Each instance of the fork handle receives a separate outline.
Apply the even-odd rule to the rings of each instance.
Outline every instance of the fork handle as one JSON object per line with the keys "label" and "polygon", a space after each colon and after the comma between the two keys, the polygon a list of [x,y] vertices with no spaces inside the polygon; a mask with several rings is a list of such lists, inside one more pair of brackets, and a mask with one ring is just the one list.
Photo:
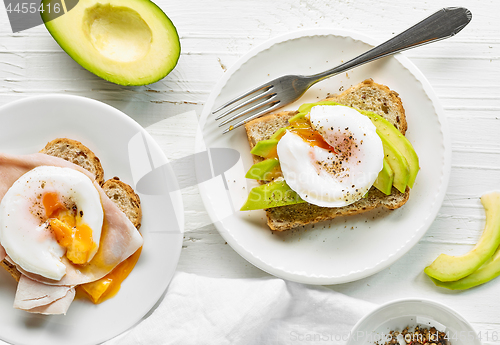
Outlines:
{"label": "fork handle", "polygon": [[472,18],[472,14],[468,9],[461,7],[448,7],[440,10],[389,40],[354,58],[334,68],[308,77],[312,79],[311,85],[324,79],[386,56],[453,36],[459,32],[469,23]]}

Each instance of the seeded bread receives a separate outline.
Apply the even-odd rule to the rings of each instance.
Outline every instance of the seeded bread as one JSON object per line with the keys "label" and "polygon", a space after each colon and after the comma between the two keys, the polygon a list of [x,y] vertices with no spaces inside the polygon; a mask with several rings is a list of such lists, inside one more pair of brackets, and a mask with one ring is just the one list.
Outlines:
{"label": "seeded bread", "polygon": [[[142,212],[139,196],[134,191],[132,187],[121,181],[116,177],[104,182],[104,172],[99,159],[91,150],[79,142],[71,139],[63,138],[59,138],[50,142],[39,152],[64,159],[82,167],[93,173],[96,177],[96,181],[99,182],[107,196],[110,198],[129,219],[138,230],[141,226]],[[18,282],[21,275],[14,265],[10,264],[7,260],[3,260],[0,265],[9,272]]]}
{"label": "seeded bread", "polygon": [[108,197],[122,210],[138,230],[141,227],[142,211],[139,197],[129,185],[121,181],[118,177],[114,177],[114,178],[107,180],[102,187]]}
{"label": "seeded bread", "polygon": [[[291,229],[304,225],[330,220],[337,217],[359,214],[381,206],[391,209],[397,209],[405,204],[409,196],[408,186],[405,193],[401,193],[393,187],[390,195],[386,195],[373,187],[368,191],[368,196],[348,206],[337,208],[327,208],[305,203],[266,209],[268,224],[271,230],[282,231]],[[402,134],[406,134],[407,124],[404,109],[399,95],[386,86],[376,83],[370,79],[362,82],[337,95],[332,95],[324,100],[334,101],[338,103],[360,109],[374,112],[382,116],[394,125]],[[298,111],[285,111],[268,115],[249,122],[245,126],[250,147],[253,148],[259,141],[269,139],[278,129],[289,125],[288,120]],[[255,163],[263,160],[263,158],[253,155]]]}
{"label": "seeded bread", "polygon": [[102,186],[104,182],[104,171],[98,157],[89,149],[81,143],[75,140],[64,138],[58,138],[48,143],[40,152],[49,155],[61,158],[80,166],[94,174],[97,182]]}

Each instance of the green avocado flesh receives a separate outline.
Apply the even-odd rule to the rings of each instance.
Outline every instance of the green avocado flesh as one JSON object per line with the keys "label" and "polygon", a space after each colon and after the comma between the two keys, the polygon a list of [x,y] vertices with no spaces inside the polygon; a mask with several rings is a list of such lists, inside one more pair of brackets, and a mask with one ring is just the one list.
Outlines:
{"label": "green avocado flesh", "polygon": [[493,257],[476,271],[469,275],[463,278],[456,281],[442,282],[436,279],[431,277],[432,281],[438,286],[446,288],[453,290],[463,290],[471,288],[488,282],[499,276],[500,276],[500,247],[493,256]]}
{"label": "green avocado flesh", "polygon": [[[412,146],[405,136],[400,133],[398,129],[382,117],[374,113],[355,109],[369,118],[375,126],[383,144],[384,150],[384,165],[373,185],[376,188],[387,195],[391,194],[393,186],[402,193],[405,193],[407,184],[412,189],[419,167],[418,158]],[[278,129],[269,140],[258,141],[250,153],[265,158],[269,157],[276,152],[276,148],[279,140],[288,127]],[[296,115],[289,119],[289,123],[293,123],[301,120],[310,112],[311,108],[317,105],[344,105],[331,101],[323,101],[315,103],[307,103],[300,106]],[[267,172],[263,167],[272,162],[265,163],[268,159],[252,166],[247,174],[247,178],[251,178],[263,180],[263,175]],[[266,204],[262,204],[260,208],[267,208],[271,207]],[[278,206],[286,205],[282,203]]]}
{"label": "green avocado flesh", "polygon": [[382,135],[377,130],[383,145],[385,159],[391,168],[394,174],[393,183],[394,187],[404,194],[409,178],[409,166],[405,158],[397,149],[394,144]]}
{"label": "green avocado flesh", "polygon": [[382,192],[387,195],[391,194],[394,177],[394,173],[389,164],[386,158],[384,158],[383,164],[383,168],[380,172],[375,181],[373,185],[375,187]]}
{"label": "green avocado flesh", "polygon": [[245,176],[246,178],[259,180],[270,181],[279,169],[279,159],[267,159],[257,163],[252,166],[249,170]]}
{"label": "green avocado flesh", "polygon": [[270,139],[266,140],[258,141],[251,151],[252,154],[265,158],[269,156],[273,150],[275,150],[279,140],[277,139]]}
{"label": "green avocado flesh", "polygon": [[[176,65],[180,54],[180,42],[176,29],[170,20],[161,9],[152,2],[148,0],[80,0],[77,5],[65,14],[53,19],[48,11],[42,12],[42,18],[48,30],[64,51],[83,67],[100,77],[114,83],[122,85],[144,85],[153,83],[165,77]],[[51,7],[60,0],[42,0],[45,9]]]}
{"label": "green avocado flesh", "polygon": [[299,195],[288,186],[285,181],[275,181],[255,187],[250,191],[249,196],[246,202],[240,210],[243,211],[255,210],[295,204],[306,202],[301,199]]}
{"label": "green avocado flesh", "polygon": [[[427,275],[441,282],[455,282],[455,284],[464,286],[487,279],[492,279],[497,275],[500,268],[500,254],[497,252],[494,259],[480,269],[479,269],[487,260],[491,258],[500,245],[500,193],[494,192],[482,196],[481,201],[485,210],[486,216],[486,222],[484,231],[479,241],[471,251],[462,256],[450,256],[442,253],[433,263],[424,270]],[[456,282],[464,278],[465,284]]]}
{"label": "green avocado flesh", "polygon": [[279,129],[269,138],[271,139],[275,139],[279,140],[280,137],[281,139],[281,136],[285,134],[287,128],[285,127]]}
{"label": "green avocado flesh", "polygon": [[388,121],[379,115],[372,112],[360,111],[363,114],[369,117],[372,122],[376,127],[380,136],[384,137],[393,144],[396,149],[404,156],[409,166],[409,175],[408,184],[412,189],[419,169],[419,164],[418,157],[411,144],[405,136]]}

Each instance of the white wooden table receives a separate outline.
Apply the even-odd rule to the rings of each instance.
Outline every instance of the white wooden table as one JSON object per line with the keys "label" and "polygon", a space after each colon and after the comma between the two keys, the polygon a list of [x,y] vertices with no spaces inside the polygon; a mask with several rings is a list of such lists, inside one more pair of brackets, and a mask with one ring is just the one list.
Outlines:
{"label": "white wooden table", "polygon": [[[353,283],[331,286],[334,290],[378,304],[402,297],[425,297],[443,302],[455,309],[471,322],[478,332],[500,331],[500,279],[466,292],[449,292],[438,289],[421,271],[441,253],[458,254],[467,252],[477,241],[483,229],[485,216],[479,198],[484,192],[500,188],[500,24],[500,4],[499,0],[425,1],[403,0],[285,0],[277,1],[255,0],[190,0],[178,1],[156,0],[158,4],[175,23],[181,38],[182,51],[179,63],[173,72],[161,81],[149,86],[125,87],[106,82],[86,71],[66,55],[42,26],[12,35],[4,7],[0,7],[0,105],[29,96],[56,93],[73,94],[100,100],[123,111],[150,131],[170,159],[186,156],[194,150],[194,130],[203,106],[212,88],[228,67],[251,48],[272,37],[301,28],[328,27],[355,30],[383,41],[443,6],[465,6],[473,12],[473,20],[457,37],[409,51],[405,53],[430,81],[443,105],[450,126],[453,152],[451,177],[445,200],[434,223],[420,242],[400,260],[380,273]],[[215,277],[250,278],[268,275],[244,260],[227,245],[209,220],[196,187],[183,190],[186,216],[185,239],[177,270]],[[484,344],[500,344],[491,338]]]}

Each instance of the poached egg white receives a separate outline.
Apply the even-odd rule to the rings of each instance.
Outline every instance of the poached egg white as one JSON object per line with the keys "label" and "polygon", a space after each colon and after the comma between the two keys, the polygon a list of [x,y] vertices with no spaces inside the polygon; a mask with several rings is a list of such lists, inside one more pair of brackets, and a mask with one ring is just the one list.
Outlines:
{"label": "poached egg white", "polygon": [[317,145],[312,141],[300,135],[300,131],[289,130],[278,143],[277,150],[282,172],[286,182],[303,200],[315,205],[325,207],[342,207],[353,203],[362,198],[365,193],[370,189],[383,167],[384,152],[382,143],[371,120],[354,109],[344,106],[314,106],[309,113],[311,128],[319,133],[321,137],[328,145]]}

